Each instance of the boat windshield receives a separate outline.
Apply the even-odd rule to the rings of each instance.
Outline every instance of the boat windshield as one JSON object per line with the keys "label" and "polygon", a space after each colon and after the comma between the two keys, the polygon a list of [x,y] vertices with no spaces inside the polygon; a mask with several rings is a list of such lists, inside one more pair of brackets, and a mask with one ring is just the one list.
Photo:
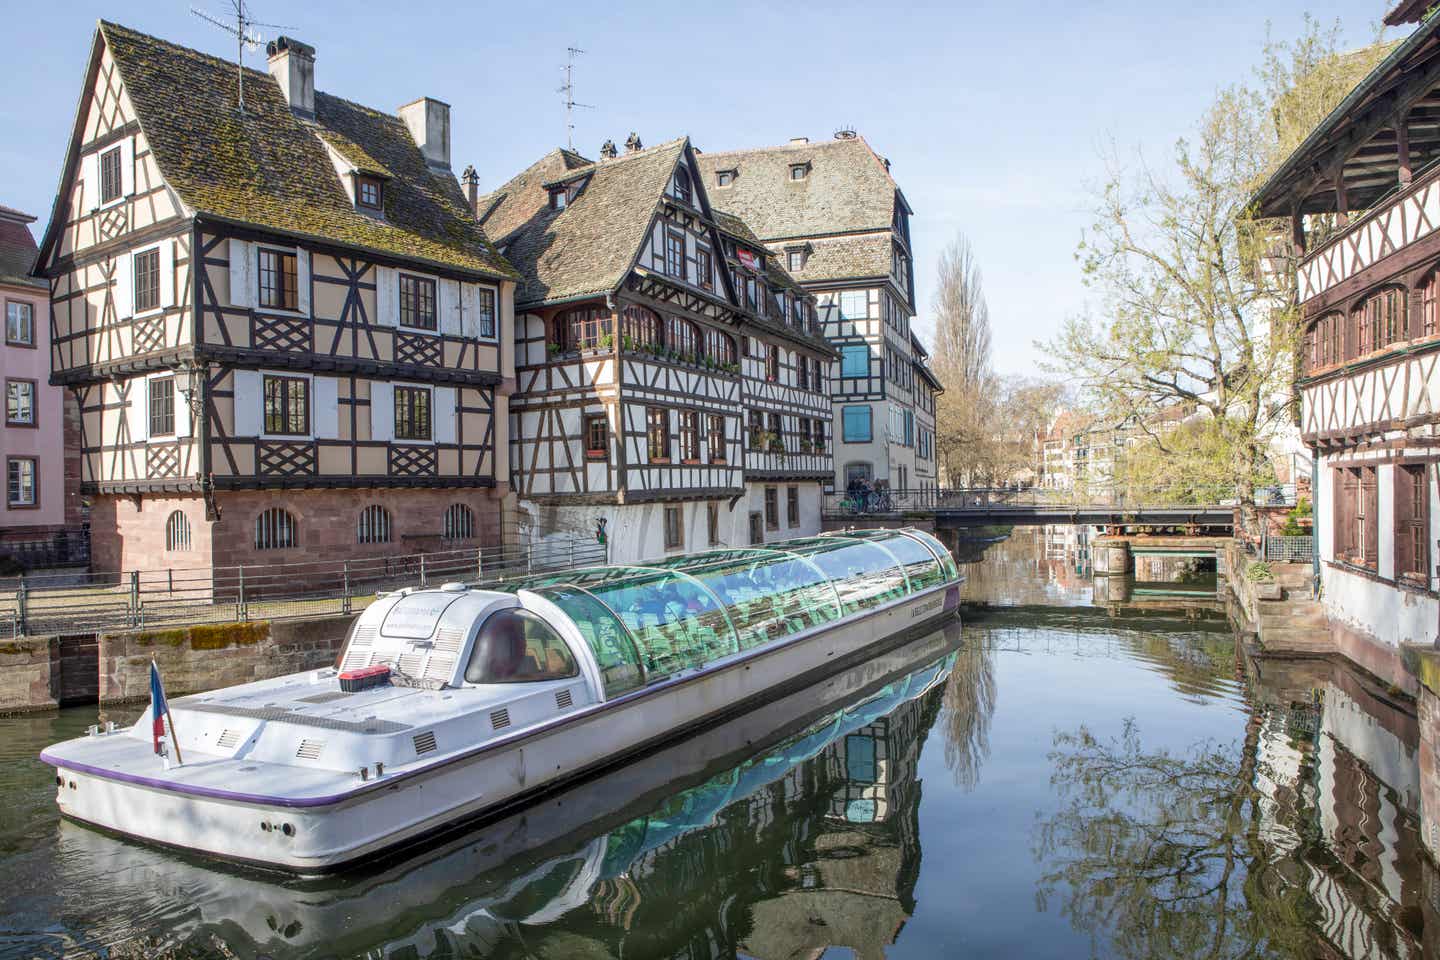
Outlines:
{"label": "boat windshield", "polygon": [[532,612],[519,608],[509,608],[493,612],[484,622],[474,644],[465,673],[465,681],[480,684],[530,682],[561,679],[578,676],[578,668],[569,647],[547,622]]}
{"label": "boat windshield", "polygon": [[599,663],[606,699],[714,661],[957,580],[959,571],[937,540],[922,532],[905,529],[836,533],[733,550],[716,550],[641,566],[605,566],[543,574],[509,583],[503,589],[531,591],[551,602],[573,621]]}

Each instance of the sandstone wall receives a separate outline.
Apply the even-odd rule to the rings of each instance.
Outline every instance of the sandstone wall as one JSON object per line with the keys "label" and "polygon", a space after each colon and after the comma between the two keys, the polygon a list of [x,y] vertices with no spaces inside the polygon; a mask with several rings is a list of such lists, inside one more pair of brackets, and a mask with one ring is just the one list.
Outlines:
{"label": "sandstone wall", "polygon": [[32,637],[0,642],[0,714],[27,712],[57,708],[59,695],[59,642],[57,637]]}

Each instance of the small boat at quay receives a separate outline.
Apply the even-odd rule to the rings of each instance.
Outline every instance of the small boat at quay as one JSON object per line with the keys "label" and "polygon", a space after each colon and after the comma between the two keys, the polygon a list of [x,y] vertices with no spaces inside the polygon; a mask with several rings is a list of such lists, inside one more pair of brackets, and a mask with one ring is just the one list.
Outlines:
{"label": "small boat at quay", "polygon": [[155,756],[151,710],[128,730],[105,729],[46,748],[40,759],[55,767],[59,808],[67,818],[133,838],[223,859],[313,875],[364,862],[462,823],[495,816],[701,728],[724,721],[859,663],[915,632],[929,630],[958,611],[961,575],[944,545],[920,530],[854,531],[686,556],[641,566],[607,566],[548,573],[482,589],[461,582],[378,597],[355,621],[336,666],[175,699],[168,706],[175,759]]}

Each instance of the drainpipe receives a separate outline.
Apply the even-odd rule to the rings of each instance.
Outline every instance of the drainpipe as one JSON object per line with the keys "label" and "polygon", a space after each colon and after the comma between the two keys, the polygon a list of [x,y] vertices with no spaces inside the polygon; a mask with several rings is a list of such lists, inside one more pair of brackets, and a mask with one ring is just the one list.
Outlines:
{"label": "drainpipe", "polygon": [[1312,599],[1318,599],[1320,590],[1321,578],[1321,572],[1319,556],[1319,542],[1317,533],[1320,510],[1318,496],[1319,484],[1318,451],[1312,449],[1311,458],[1312,524]]}

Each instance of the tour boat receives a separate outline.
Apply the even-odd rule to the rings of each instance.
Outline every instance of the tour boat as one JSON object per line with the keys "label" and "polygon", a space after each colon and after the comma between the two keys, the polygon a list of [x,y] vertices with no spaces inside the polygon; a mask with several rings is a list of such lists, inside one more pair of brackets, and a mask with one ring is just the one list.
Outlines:
{"label": "tour boat", "polygon": [[105,729],[45,749],[40,758],[57,769],[57,797],[62,815],[109,831],[201,854],[303,873],[322,873],[364,860],[460,823],[496,815],[707,724],[724,720],[854,665],[957,611],[961,578],[949,551],[924,531],[908,529],[854,531],[686,556],[641,566],[603,566],[538,575],[483,589],[458,583],[379,596],[355,621],[336,666],[171,700],[168,731],[177,741],[163,758],[154,752],[150,709],[128,730]]}

